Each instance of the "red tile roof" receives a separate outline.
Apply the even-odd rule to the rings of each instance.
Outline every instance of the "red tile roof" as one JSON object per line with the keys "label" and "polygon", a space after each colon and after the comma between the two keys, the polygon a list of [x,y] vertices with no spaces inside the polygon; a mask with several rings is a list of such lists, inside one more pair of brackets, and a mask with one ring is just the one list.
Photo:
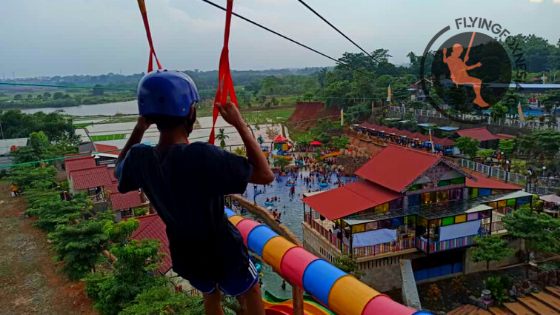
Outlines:
{"label": "red tile roof", "polygon": [[356,182],[344,186],[304,198],[303,202],[328,219],[333,220],[345,217],[374,207],[385,203],[400,197],[400,194],[388,190],[370,183],[364,182]]}
{"label": "red tile roof", "polygon": [[523,187],[513,184],[504,182],[498,179],[490,178],[483,174],[476,172],[470,172],[471,178],[467,177],[466,180],[466,186],[472,188],[486,188],[500,190],[519,190]]}
{"label": "red tile roof", "polygon": [[497,133],[499,134],[496,134],[496,138],[497,137],[500,139],[512,139],[516,138],[516,136],[508,134],[501,133]]}
{"label": "red tile roof", "polygon": [[64,164],[65,162],[65,169],[67,174],[75,170],[78,170],[90,168],[97,166],[94,158],[90,156],[84,156],[86,157],[80,156],[82,157],[72,158],[66,158]]}
{"label": "red tile roof", "polygon": [[139,207],[144,205],[139,191],[132,191],[124,194],[120,193],[112,193],[110,197],[111,204],[113,210],[119,210]]}
{"label": "red tile roof", "polygon": [[139,220],[139,226],[137,230],[132,233],[132,239],[138,240],[149,239],[158,240],[160,243],[160,252],[163,256],[162,262],[159,270],[163,275],[172,268],[172,264],[169,247],[169,242],[166,233],[166,228],[165,224],[157,214],[152,214],[136,218]]}
{"label": "red tile roof", "polygon": [[98,187],[99,186],[106,187],[110,187],[112,184],[111,178],[108,170],[106,166],[96,166],[94,167],[71,171],[69,175],[74,190],[79,190]]}
{"label": "red tile roof", "polygon": [[[430,141],[430,137],[421,133],[417,132],[412,132],[407,130],[403,130],[386,126],[379,125],[365,122],[360,125],[360,127],[370,129],[374,129],[377,131],[383,131],[387,134],[394,134],[400,136],[405,136],[410,139],[417,139],[424,142],[426,141]],[[436,145],[449,146],[454,146],[454,141],[448,138],[441,138],[433,136],[432,139]]]}
{"label": "red tile roof", "polygon": [[462,137],[468,137],[474,139],[475,139],[481,142],[486,141],[497,140],[500,138],[499,137],[493,134],[485,127],[480,127],[478,128],[474,128],[458,130],[457,134]]}
{"label": "red tile roof", "polygon": [[95,148],[96,152],[101,153],[113,154],[117,155],[120,154],[120,151],[117,146],[102,144],[94,143]]}
{"label": "red tile roof", "polygon": [[441,157],[427,152],[395,145],[389,145],[384,149],[372,158],[355,172],[355,174],[371,182],[387,188],[396,192],[402,192],[426,171],[441,161]]}

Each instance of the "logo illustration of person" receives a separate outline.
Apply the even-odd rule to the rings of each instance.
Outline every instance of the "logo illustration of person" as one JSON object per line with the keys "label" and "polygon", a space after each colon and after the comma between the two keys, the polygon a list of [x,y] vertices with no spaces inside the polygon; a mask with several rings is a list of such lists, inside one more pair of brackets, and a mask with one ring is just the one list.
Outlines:
{"label": "logo illustration of person", "polygon": [[456,86],[461,85],[472,85],[475,96],[473,103],[482,108],[488,108],[490,105],[483,99],[481,94],[482,80],[469,75],[468,71],[482,66],[481,61],[473,65],[467,65],[469,58],[470,49],[472,45],[476,33],[474,31],[465,55],[465,56],[462,60],[460,57],[464,49],[462,45],[458,43],[453,44],[451,55],[447,57],[447,48],[443,48],[443,62],[447,65],[451,75],[451,80]]}

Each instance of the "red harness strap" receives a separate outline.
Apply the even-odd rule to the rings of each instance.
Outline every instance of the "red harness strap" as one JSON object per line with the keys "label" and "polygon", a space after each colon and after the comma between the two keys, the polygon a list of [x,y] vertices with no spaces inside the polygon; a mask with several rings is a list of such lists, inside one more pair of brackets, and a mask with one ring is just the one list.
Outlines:
{"label": "red harness strap", "polygon": [[153,71],[153,59],[155,59],[157,64],[158,69],[162,69],[162,65],[160,63],[155,51],[152,38],[148,19],[147,14],[147,12],[144,0],[137,0],[138,4],[142,17],[147,37],[150,49],[149,59],[147,72],[150,73],[149,72]]}
{"label": "red harness strap", "polygon": [[208,142],[214,145],[215,137],[215,126],[219,112],[218,109],[217,104],[226,104],[229,96],[230,101],[236,106],[238,106],[238,104],[231,75],[229,60],[229,51],[228,47],[233,4],[233,0],[227,0],[226,21],[225,25],[224,42],[220,58],[218,81],[218,88],[215,97],[213,109],[213,121],[210,136]]}

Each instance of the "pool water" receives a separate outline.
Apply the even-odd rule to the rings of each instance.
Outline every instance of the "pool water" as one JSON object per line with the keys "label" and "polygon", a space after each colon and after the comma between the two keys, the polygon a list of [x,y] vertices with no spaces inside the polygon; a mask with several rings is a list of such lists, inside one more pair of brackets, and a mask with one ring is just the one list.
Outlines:
{"label": "pool water", "polygon": [[[245,198],[251,201],[256,200],[257,204],[267,208],[265,204],[267,198],[278,197],[278,201],[274,203],[271,207],[281,213],[281,222],[289,228],[301,240],[303,240],[301,224],[303,220],[303,204],[301,200],[305,192],[324,190],[328,190],[337,187],[337,176],[334,174],[330,175],[328,187],[320,187],[318,179],[307,188],[303,179],[309,175],[309,171],[301,171],[302,178],[298,175],[295,181],[295,193],[293,198],[290,197],[290,188],[287,184],[291,177],[275,175],[277,179],[269,185],[255,185],[249,184],[244,195]],[[282,278],[272,271],[272,268],[265,264],[262,269],[263,273],[263,290],[266,290],[281,298],[291,298],[291,289],[287,283],[285,291],[281,289]],[[355,178],[341,176],[340,178],[342,183],[347,183],[355,180]],[[249,214],[243,214],[246,216],[251,217]]]}

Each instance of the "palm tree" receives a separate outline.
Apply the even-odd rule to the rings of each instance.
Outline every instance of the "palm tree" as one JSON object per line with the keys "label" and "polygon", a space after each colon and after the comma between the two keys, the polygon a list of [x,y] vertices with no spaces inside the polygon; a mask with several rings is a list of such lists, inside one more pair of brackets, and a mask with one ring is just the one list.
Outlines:
{"label": "palm tree", "polygon": [[216,139],[220,141],[220,146],[223,150],[225,148],[226,144],[225,140],[229,138],[229,136],[225,134],[225,129],[220,127],[219,132],[216,136]]}

